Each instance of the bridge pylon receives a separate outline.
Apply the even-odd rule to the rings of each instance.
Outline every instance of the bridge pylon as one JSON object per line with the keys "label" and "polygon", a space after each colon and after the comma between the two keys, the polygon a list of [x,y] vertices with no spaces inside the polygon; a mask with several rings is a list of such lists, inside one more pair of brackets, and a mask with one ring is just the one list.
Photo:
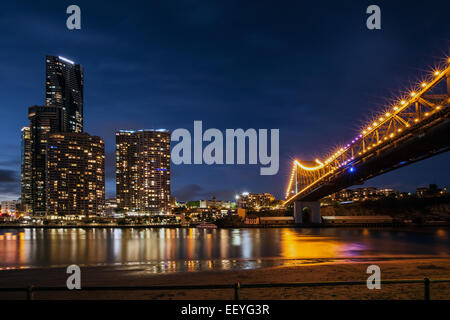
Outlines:
{"label": "bridge pylon", "polygon": [[309,223],[317,224],[321,223],[320,205],[319,201],[300,201],[296,200],[294,203],[294,218],[296,224],[311,224]]}

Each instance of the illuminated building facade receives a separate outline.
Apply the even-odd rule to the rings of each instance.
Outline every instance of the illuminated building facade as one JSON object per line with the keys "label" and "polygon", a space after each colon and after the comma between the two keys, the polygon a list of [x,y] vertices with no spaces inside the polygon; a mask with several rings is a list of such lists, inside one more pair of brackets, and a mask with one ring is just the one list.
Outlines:
{"label": "illuminated building facade", "polygon": [[216,200],[216,198],[214,196],[212,200],[199,200],[199,208],[205,209],[205,208],[209,209],[214,208],[221,208],[230,209],[236,205],[233,202],[229,201],[224,201]]}
{"label": "illuminated building facade", "polygon": [[21,157],[21,200],[22,208],[26,213],[30,213],[32,210],[32,147],[31,132],[30,127],[22,127],[21,134],[21,148],[22,152]]}
{"label": "illuminated building facade", "polygon": [[330,199],[334,201],[360,201],[373,200],[377,200],[390,197],[392,198],[396,198],[400,196],[400,192],[396,190],[386,188],[382,189],[378,189],[374,187],[364,187],[366,188],[344,189],[329,196]]}
{"label": "illuminated building facade", "polygon": [[22,130],[21,194],[25,211],[38,215],[46,214],[46,206],[47,196],[46,192],[47,156],[47,141],[49,133],[64,132],[83,132],[83,67],[63,57],[46,56],[46,106],[33,106],[29,108],[28,117],[30,121],[30,125]]}
{"label": "illuminated building facade", "polygon": [[47,214],[52,215],[95,215],[104,213],[105,199],[105,166],[104,143],[100,137],[90,135],[86,133],[53,133],[48,135],[47,152],[47,179],[46,184],[47,190]]}
{"label": "illuminated building facade", "polygon": [[157,130],[145,129],[147,130],[129,131],[122,130],[116,133],[116,194],[118,210],[123,211],[130,211],[144,213],[166,213],[170,211],[170,202],[171,198],[170,185],[170,135],[169,131],[162,129]]}
{"label": "illuminated building facade", "polygon": [[[49,133],[60,132],[64,129],[62,120],[64,115],[63,109],[59,107],[34,106],[30,107],[28,116],[30,121],[29,131],[30,139],[30,145],[23,145],[31,148],[30,156],[31,160],[31,200],[32,213],[38,215],[46,214],[46,190],[45,186],[46,178],[46,162],[47,140]],[[29,169],[24,165],[22,175],[25,177],[30,175]],[[22,150],[24,159],[26,159],[25,148]],[[26,193],[30,191],[25,188],[21,192]],[[26,183],[21,186],[26,187]]]}
{"label": "illuminated building facade", "polygon": [[237,204],[238,207],[241,208],[254,209],[258,210],[262,208],[266,208],[270,206],[273,201],[275,201],[275,197],[272,194],[268,193],[257,194],[245,192],[240,195],[236,196]]}
{"label": "illuminated building facade", "polygon": [[137,166],[138,158],[138,140],[136,134],[132,131],[120,131],[116,133],[116,201],[118,210],[131,211],[137,211],[137,201],[138,189],[137,185],[138,165]]}
{"label": "illuminated building facade", "polygon": [[5,201],[1,201],[0,205],[1,209],[0,213],[5,214],[11,215],[9,214],[15,214],[19,205],[20,205],[20,201],[16,200],[7,200]]}
{"label": "illuminated building facade", "polygon": [[83,132],[83,87],[84,83],[83,76],[83,69],[81,65],[76,64],[72,61],[62,57],[46,56],[46,106],[62,107],[65,113],[63,121],[65,129],[69,132]]}

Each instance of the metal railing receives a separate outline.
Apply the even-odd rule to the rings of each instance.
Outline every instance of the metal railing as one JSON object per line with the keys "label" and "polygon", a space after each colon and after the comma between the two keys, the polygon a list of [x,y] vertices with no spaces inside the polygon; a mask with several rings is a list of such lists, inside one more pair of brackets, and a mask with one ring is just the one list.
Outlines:
{"label": "metal railing", "polygon": [[[347,281],[325,282],[299,282],[277,283],[253,283],[245,284],[238,282],[231,284],[205,285],[174,285],[134,286],[89,286],[78,289],[70,290],[66,287],[30,286],[26,288],[0,288],[0,292],[26,292],[26,300],[34,300],[34,292],[55,291],[64,291],[68,292],[75,291],[151,291],[178,290],[197,290],[220,289],[233,289],[234,295],[234,300],[240,300],[240,289],[261,288],[278,288],[283,287],[287,288],[310,287],[342,286],[363,285],[367,285],[367,280],[362,281]],[[431,283],[450,283],[450,279],[433,279],[425,278],[423,279],[408,279],[386,280],[381,280],[380,284],[424,284],[424,300],[431,300]]]}

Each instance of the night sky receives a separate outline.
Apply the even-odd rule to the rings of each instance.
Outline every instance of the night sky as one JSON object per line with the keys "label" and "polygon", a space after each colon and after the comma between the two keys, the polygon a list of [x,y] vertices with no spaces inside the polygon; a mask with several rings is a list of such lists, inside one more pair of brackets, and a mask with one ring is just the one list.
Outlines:
{"label": "night sky", "polygon": [[[450,53],[449,1],[278,1],[124,1],[101,4],[97,1],[31,1],[27,4],[2,0],[0,7],[0,108],[2,116],[0,130],[0,200],[17,198],[20,193],[20,128],[28,124],[27,110],[30,105],[45,105],[45,54],[63,56],[81,64],[85,71],[85,95],[84,116],[85,132],[102,137],[106,143],[106,189],[108,198],[115,195],[114,155],[115,141],[114,132],[119,129],[164,128],[172,131],[177,128],[193,129],[193,120],[202,120],[204,129],[251,128],[280,128],[280,172],[273,176],[259,176],[260,165],[172,165],[172,192],[179,200],[211,198],[214,194],[218,199],[231,200],[237,192],[270,192],[281,198],[284,193],[293,158],[311,160],[325,156],[332,148],[347,142],[380,110]],[[448,185],[450,153],[447,153],[367,181],[366,186],[385,186],[407,191],[433,183],[443,186]],[[74,3],[81,7],[82,28],[79,32],[66,29],[66,7]],[[382,13],[382,29],[373,31],[366,29],[366,7],[378,3]]]}

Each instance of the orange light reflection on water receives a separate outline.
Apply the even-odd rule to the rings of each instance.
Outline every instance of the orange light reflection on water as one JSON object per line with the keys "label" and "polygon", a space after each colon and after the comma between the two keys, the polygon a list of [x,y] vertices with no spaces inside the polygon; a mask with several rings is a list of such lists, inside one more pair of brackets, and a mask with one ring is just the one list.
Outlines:
{"label": "orange light reflection on water", "polygon": [[284,259],[306,259],[329,258],[344,258],[353,256],[355,254],[351,252],[354,246],[353,244],[339,241],[332,237],[302,235],[294,231],[286,231],[282,233],[281,241],[282,245],[282,250],[281,254]]}

